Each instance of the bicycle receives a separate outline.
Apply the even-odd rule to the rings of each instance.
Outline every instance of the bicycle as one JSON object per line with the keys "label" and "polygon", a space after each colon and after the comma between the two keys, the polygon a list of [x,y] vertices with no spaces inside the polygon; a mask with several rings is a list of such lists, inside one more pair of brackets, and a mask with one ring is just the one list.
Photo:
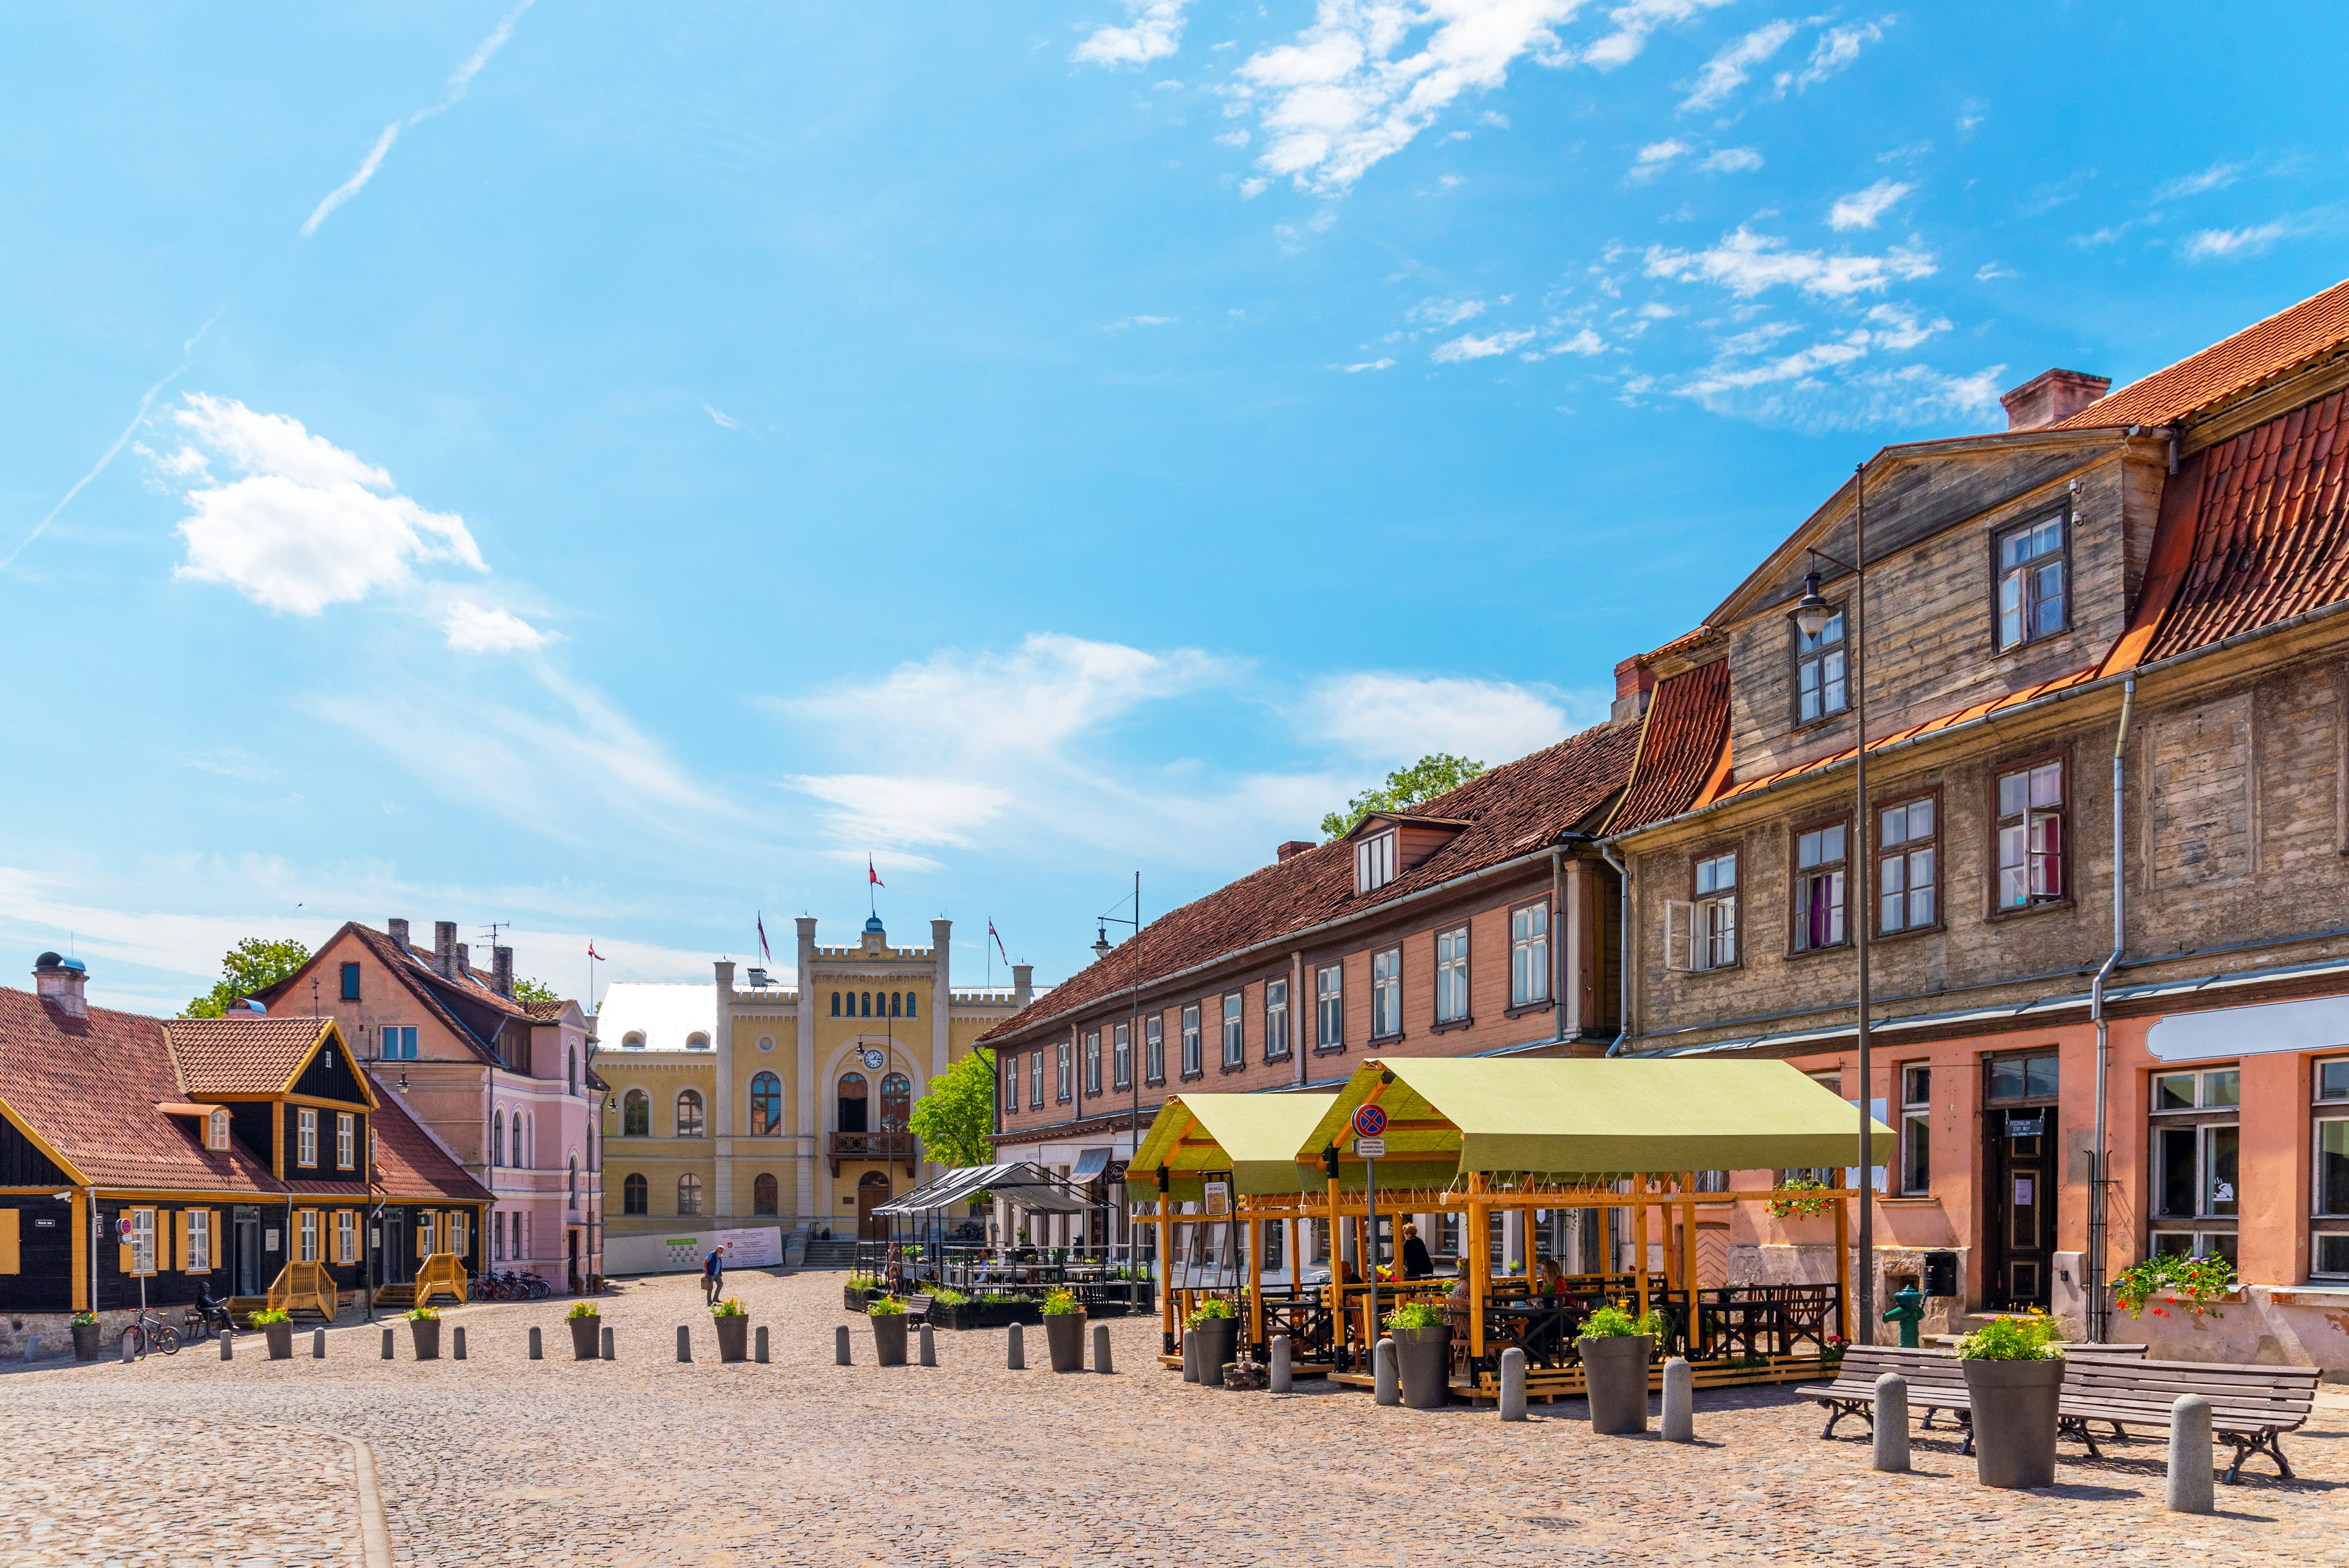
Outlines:
{"label": "bicycle", "polygon": [[150,1348],[161,1350],[165,1355],[176,1355],[182,1345],[179,1332],[152,1310],[144,1308],[124,1331],[124,1337],[130,1341],[133,1357],[142,1357]]}

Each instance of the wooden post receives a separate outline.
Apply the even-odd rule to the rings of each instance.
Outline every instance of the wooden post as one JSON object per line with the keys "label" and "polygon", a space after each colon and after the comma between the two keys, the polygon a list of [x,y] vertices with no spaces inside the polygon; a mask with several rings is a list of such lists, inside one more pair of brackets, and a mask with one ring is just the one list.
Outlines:
{"label": "wooden post", "polygon": [[1178,1347],[1174,1284],[1172,1240],[1171,1195],[1162,1189],[1158,1202],[1159,1255],[1158,1261],[1162,1319],[1163,1345],[1169,1354]]}
{"label": "wooden post", "polygon": [[1490,1292],[1490,1256],[1487,1210],[1481,1198],[1487,1189],[1487,1177],[1483,1171],[1472,1171],[1469,1176],[1469,1201],[1467,1217],[1470,1224],[1469,1245],[1469,1326],[1471,1360],[1481,1360],[1485,1352],[1485,1309]]}
{"label": "wooden post", "polygon": [[1682,1172],[1682,1273],[1688,1311],[1687,1326],[1688,1354],[1692,1359],[1702,1356],[1701,1319],[1699,1301],[1697,1240],[1696,1172]]}
{"label": "wooden post", "polygon": [[1301,1237],[1303,1207],[1301,1199],[1287,1222],[1288,1232],[1287,1236],[1290,1275],[1289,1287],[1292,1300],[1301,1295],[1302,1277],[1301,1256]]}
{"label": "wooden post", "polygon": [[1261,1249],[1260,1220],[1251,1217],[1241,1228],[1248,1251],[1247,1274],[1250,1303],[1250,1346],[1259,1349],[1265,1344],[1261,1268]]}
{"label": "wooden post", "polygon": [[1638,1197],[1635,1265],[1637,1307],[1640,1314],[1644,1315],[1650,1305],[1649,1259],[1651,1211],[1650,1177],[1643,1173],[1634,1179],[1635,1191]]}
{"label": "wooden post", "polygon": [[[1838,1288],[1838,1314],[1847,1343],[1856,1343],[1854,1306],[1850,1295],[1850,1261],[1847,1245],[1848,1216],[1843,1194],[1843,1171],[1837,1168],[1830,1174],[1830,1186],[1837,1190],[1832,1201],[1835,1217],[1835,1241],[1837,1282]],[[1862,1098],[1866,1104],[1866,1092],[1863,1085]]]}

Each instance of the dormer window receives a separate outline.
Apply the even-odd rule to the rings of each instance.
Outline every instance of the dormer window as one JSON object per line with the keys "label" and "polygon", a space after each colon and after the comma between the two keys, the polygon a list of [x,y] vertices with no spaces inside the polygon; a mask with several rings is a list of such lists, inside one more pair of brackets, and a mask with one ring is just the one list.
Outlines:
{"label": "dormer window", "polygon": [[2001,651],[2062,632],[2067,628],[2068,553],[2064,514],[2060,513],[2002,531],[1994,536],[1996,645]]}
{"label": "dormer window", "polygon": [[1383,887],[1394,879],[1397,867],[1396,833],[1391,828],[1364,836],[1356,845],[1357,894],[1366,894]]}
{"label": "dormer window", "polygon": [[218,1152],[226,1151],[230,1146],[230,1112],[225,1108],[217,1108],[209,1113],[205,1119],[204,1145],[207,1149]]}

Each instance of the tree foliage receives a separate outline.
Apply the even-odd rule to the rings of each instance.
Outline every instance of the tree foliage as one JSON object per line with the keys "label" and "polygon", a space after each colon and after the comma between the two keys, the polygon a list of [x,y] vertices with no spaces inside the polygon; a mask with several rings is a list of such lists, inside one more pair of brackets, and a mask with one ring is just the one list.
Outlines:
{"label": "tree foliage", "polygon": [[563,999],[554,989],[534,979],[517,976],[512,982],[512,996],[515,1001],[525,1003],[557,1003]]}
{"label": "tree foliage", "polygon": [[206,992],[192,999],[183,1012],[184,1017],[221,1017],[231,1002],[271,986],[298,971],[310,957],[309,950],[298,940],[248,938],[238,942],[222,960],[222,978]]}
{"label": "tree foliage", "polygon": [[989,1054],[976,1052],[953,1064],[911,1108],[908,1126],[932,1157],[949,1167],[965,1168],[993,1163],[994,1062]]}
{"label": "tree foliage", "polygon": [[1404,810],[1457,787],[1485,772],[1485,763],[1450,753],[1440,753],[1424,755],[1413,764],[1388,774],[1384,784],[1352,797],[1345,810],[1326,815],[1320,826],[1327,842],[1345,836],[1370,812]]}

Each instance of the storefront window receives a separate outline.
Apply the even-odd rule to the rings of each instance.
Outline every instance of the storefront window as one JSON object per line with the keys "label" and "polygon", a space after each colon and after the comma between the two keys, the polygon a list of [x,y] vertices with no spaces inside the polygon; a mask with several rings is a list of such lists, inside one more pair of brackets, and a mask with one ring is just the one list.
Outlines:
{"label": "storefront window", "polygon": [[2158,1254],[2235,1257],[2240,1157],[2240,1070],[2230,1067],[2156,1075],[2151,1085],[2150,1139],[2154,1165],[2150,1250]]}
{"label": "storefront window", "polygon": [[2310,1255],[2311,1273],[2328,1278],[2349,1277],[2349,1057],[2316,1062],[2313,1074],[2314,1106],[2313,1121],[2314,1146]]}

